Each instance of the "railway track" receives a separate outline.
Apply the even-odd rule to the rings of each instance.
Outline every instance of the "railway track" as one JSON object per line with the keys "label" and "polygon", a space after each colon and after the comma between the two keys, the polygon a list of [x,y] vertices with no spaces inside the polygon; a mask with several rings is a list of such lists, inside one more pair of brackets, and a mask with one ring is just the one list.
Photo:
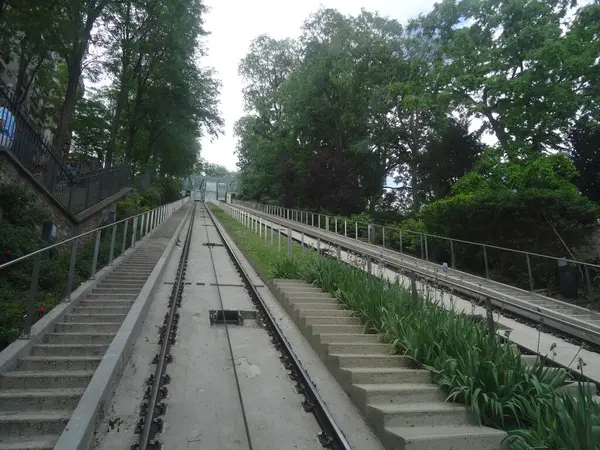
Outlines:
{"label": "railway track", "polygon": [[[257,426],[257,420],[265,418],[264,409],[283,416],[291,414],[287,423],[299,429],[297,439],[309,448],[319,445],[336,450],[350,450],[349,445],[260,295],[257,289],[209,210],[202,204],[196,204],[182,244],[182,250],[169,301],[168,312],[160,331],[160,349],[154,360],[156,367],[147,384],[145,402],[140,411],[139,442],[132,447],[138,450],[189,448],[178,442],[179,419],[190,406],[183,404],[192,400],[188,392],[198,392],[195,379],[188,375],[198,367],[186,365],[191,361],[181,357],[176,341],[197,340],[196,332],[209,339],[219,338],[210,342],[210,348],[219,347],[218,357],[211,360],[210,365],[219,366],[221,358],[225,369],[231,368],[235,396],[230,388],[223,391],[224,375],[214,382],[217,395],[224,403],[219,413],[225,429],[224,413],[235,415],[234,422],[243,424],[243,432],[236,430],[235,449],[277,448],[265,442],[265,434],[277,432],[264,425]],[[249,356],[239,348],[256,342],[263,357],[262,370],[265,376],[260,387],[283,392],[286,405],[296,401],[294,395],[301,394],[303,413],[294,402],[286,413],[285,405],[250,387],[247,369]],[[215,295],[203,323],[193,331],[187,329],[190,316],[185,308],[197,307],[203,299],[183,293],[188,285],[201,286]],[[194,264],[202,264],[201,274],[206,277],[209,271],[213,282],[194,282],[189,260]],[[223,432],[208,428],[196,434],[203,435]],[[197,415],[211,414],[210,407],[206,411],[193,409]],[[224,283],[236,275],[242,283]],[[289,379],[282,381],[278,374],[288,373]],[[194,237],[194,230],[205,235]],[[280,370],[268,379],[272,370]],[[262,347],[270,340],[271,348]],[[202,377],[205,373],[199,372],[195,376]],[[206,318],[211,322],[207,330]],[[212,369],[204,365],[206,373]],[[234,295],[240,298],[233,302]],[[295,418],[300,413],[305,417]],[[316,422],[307,413],[312,413]],[[285,436],[290,441],[294,436]],[[233,407],[235,397],[238,404]]]}

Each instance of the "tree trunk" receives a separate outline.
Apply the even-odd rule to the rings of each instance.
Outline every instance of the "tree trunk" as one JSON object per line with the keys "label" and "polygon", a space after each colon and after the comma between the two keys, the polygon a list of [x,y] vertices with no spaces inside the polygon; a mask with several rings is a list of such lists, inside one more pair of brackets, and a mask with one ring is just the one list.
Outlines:
{"label": "tree trunk", "polygon": [[114,154],[116,147],[116,141],[120,125],[122,111],[126,103],[129,92],[126,73],[124,68],[120,78],[120,87],[114,114],[111,124],[109,141],[106,154],[105,163],[106,167],[111,167]]}
{"label": "tree trunk", "polygon": [[419,148],[418,119],[418,112],[413,112],[410,119],[411,135],[411,141],[410,145],[411,153],[409,164],[411,175],[411,191],[413,203],[413,212],[419,212],[421,205],[421,198],[418,186],[418,164]]}
{"label": "tree trunk", "polygon": [[129,30],[131,10],[131,0],[127,6],[126,18],[125,18],[127,30],[125,39],[123,43],[123,52],[121,74],[119,78],[120,86],[113,118],[111,125],[109,143],[107,149],[105,163],[105,167],[111,167],[114,153],[116,149],[116,141],[118,132],[120,127],[121,115],[123,109],[127,101],[129,93],[129,66],[131,61],[129,43]]}
{"label": "tree trunk", "polygon": [[54,138],[52,147],[54,152],[57,157],[61,158],[64,153],[64,145],[67,139],[69,124],[75,110],[77,95],[77,90],[82,70],[81,66],[84,54],[83,48],[78,48],[73,53],[73,58],[67,63],[68,69],[68,79],[65,97],[57,125],[57,130]]}

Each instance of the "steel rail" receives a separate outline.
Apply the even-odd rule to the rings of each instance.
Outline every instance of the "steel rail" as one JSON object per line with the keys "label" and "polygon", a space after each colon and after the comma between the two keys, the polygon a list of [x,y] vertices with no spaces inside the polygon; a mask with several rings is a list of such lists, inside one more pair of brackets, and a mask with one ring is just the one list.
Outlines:
{"label": "steel rail", "polygon": [[173,286],[170,298],[171,302],[166,325],[163,331],[163,339],[157,363],[150,394],[137,448],[140,450],[147,450],[157,446],[149,440],[154,437],[155,430],[153,430],[154,418],[158,401],[158,396],[163,380],[167,363],[167,355],[172,343],[170,335],[173,328],[174,319],[178,304],[183,292],[184,280],[189,252],[191,244],[191,239],[195,216],[196,203],[194,202],[192,209],[189,225],[183,246],[175,282]]}
{"label": "steel rail", "polygon": [[282,359],[287,368],[293,373],[292,378],[297,381],[298,391],[305,396],[304,410],[312,412],[323,431],[319,436],[319,440],[324,447],[329,447],[335,450],[351,450],[350,446],[334,419],[304,368],[294,352],[254,284],[235,253],[222,228],[206,204],[206,210],[223,242],[224,246],[241,277],[248,291],[253,302],[264,319],[268,333],[282,354]]}

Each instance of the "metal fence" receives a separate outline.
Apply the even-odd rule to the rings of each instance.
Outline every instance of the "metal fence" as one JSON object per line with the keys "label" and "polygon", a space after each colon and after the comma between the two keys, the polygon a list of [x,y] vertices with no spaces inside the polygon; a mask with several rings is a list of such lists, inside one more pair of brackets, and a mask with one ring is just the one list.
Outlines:
{"label": "metal fence", "polygon": [[[18,257],[0,265],[0,282],[12,283],[23,288],[21,281],[27,279],[29,286],[29,294],[20,306],[26,310],[22,328],[21,338],[29,338],[32,326],[36,318],[36,305],[39,301],[38,289],[49,282],[56,283],[56,290],[61,293],[63,302],[71,301],[72,288],[87,279],[94,279],[97,272],[104,264],[110,265],[116,257],[133,247],[139,240],[165,221],[184,204],[189,201],[187,197],[151,210],[122,219],[83,233],[55,244],[49,245],[27,255]],[[81,243],[91,237],[95,237],[93,248],[82,248]],[[19,328],[23,315],[17,314],[12,328]],[[4,300],[21,302],[21,298],[8,298]],[[21,308],[6,308],[10,311]],[[49,274],[53,280],[48,280]],[[0,305],[3,299],[0,295]],[[47,293],[43,298],[48,299]],[[31,273],[30,277],[24,275]]]}
{"label": "metal fence", "polygon": [[4,86],[0,85],[0,99],[13,118],[15,129],[14,135],[11,139],[5,135],[0,143],[0,150],[7,151],[61,204],[72,214],[76,214],[123,189],[132,185],[132,178],[128,164],[115,167],[86,172],[82,172],[81,168],[64,163],[63,156],[53,152],[51,144],[44,138],[42,130],[37,126],[29,113],[16,101],[16,97],[11,93]]}
{"label": "metal fence", "polygon": [[232,204],[236,204],[252,208],[265,213],[274,215],[379,246],[383,249],[391,250],[440,264],[444,269],[453,269],[550,296],[578,301],[592,307],[600,303],[600,265],[575,260],[564,257],[558,257],[435,235],[419,231],[403,229],[358,221],[345,218],[239,200],[232,200]]}

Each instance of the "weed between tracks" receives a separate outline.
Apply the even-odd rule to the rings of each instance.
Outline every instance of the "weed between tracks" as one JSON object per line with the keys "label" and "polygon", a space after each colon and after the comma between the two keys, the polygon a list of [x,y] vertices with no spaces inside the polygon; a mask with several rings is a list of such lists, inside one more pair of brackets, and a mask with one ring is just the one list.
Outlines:
{"label": "weed between tracks", "polygon": [[[391,283],[366,274],[361,270],[330,259],[305,255],[304,262],[299,256],[300,246],[294,249],[293,258],[289,258],[253,233],[214,205],[209,206],[237,243],[263,272],[275,278],[303,279],[331,293],[350,310],[354,311],[371,331],[383,334],[391,342],[392,351],[409,355],[432,372],[433,380],[448,392],[448,401],[464,402],[476,415],[482,424],[509,431],[511,446],[516,449],[586,450],[600,448],[600,407],[581,387],[578,396],[557,392],[557,388],[565,383],[567,375],[563,370],[537,365],[531,368],[522,362],[519,352],[512,346],[504,345],[497,335],[491,339],[486,327],[457,312],[447,310],[428,299],[421,298],[421,303],[415,306],[409,289],[398,283]],[[553,348],[548,353],[561,350]]]}

